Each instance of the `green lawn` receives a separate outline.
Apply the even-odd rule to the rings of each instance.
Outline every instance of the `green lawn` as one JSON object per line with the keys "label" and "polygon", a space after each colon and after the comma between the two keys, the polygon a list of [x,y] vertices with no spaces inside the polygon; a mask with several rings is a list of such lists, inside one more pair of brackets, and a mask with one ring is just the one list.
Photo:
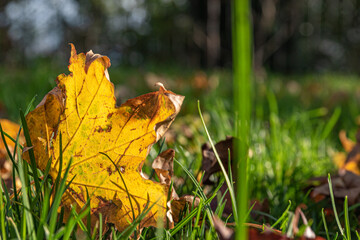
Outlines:
{"label": "green lawn", "polygon": [[[336,174],[337,170],[332,162],[332,154],[337,151],[343,151],[337,136],[340,129],[345,129],[353,140],[355,135],[359,121],[360,87],[357,76],[331,73],[318,75],[314,74],[290,76],[269,73],[265,80],[257,80],[253,84],[254,91],[250,146],[251,154],[248,165],[250,188],[250,198],[261,202],[266,199],[269,205],[268,212],[256,212],[256,216],[263,215],[260,221],[252,219],[252,213],[248,221],[260,225],[264,223],[272,225],[281,219],[274,227],[285,232],[289,229],[295,207],[302,203],[308,206],[304,212],[316,234],[326,237],[321,215],[321,208],[332,208],[329,201],[315,202],[311,200],[306,189],[309,178],[316,176],[325,176],[329,173]],[[110,78],[114,83],[122,102],[127,98],[153,91],[153,81],[164,81],[167,88],[186,97],[181,112],[171,127],[164,145],[160,146],[163,150],[169,147],[175,148],[177,161],[186,168],[188,172],[175,162],[174,167],[175,176],[179,181],[173,181],[178,195],[198,193],[202,191],[194,182],[199,173],[201,165],[201,145],[208,140],[198,113],[197,100],[199,99],[207,127],[214,142],[220,141],[226,137],[234,135],[232,109],[232,85],[231,74],[228,70],[200,71],[171,66],[162,68],[150,65],[142,69],[124,68],[109,68]],[[49,192],[55,179],[44,178],[40,181],[42,188],[37,190],[22,188],[27,194],[21,194],[12,199],[3,187],[3,200],[5,208],[1,208],[1,230],[4,237],[12,238],[21,237],[25,238],[47,236],[66,239],[70,237],[76,238],[74,229],[81,229],[88,238],[96,238],[100,227],[106,229],[101,224],[92,229],[82,223],[79,219],[87,216],[88,212],[84,211],[79,216],[73,211],[71,220],[64,224],[56,218],[63,216],[57,213],[55,205],[49,206]],[[32,98],[37,95],[33,108],[55,84],[54,80],[58,74],[66,71],[62,68],[44,64],[25,69],[0,69],[0,101],[5,107],[4,115],[14,121],[20,122],[19,109],[25,110]],[[209,221],[207,210],[199,208],[195,210],[195,218],[202,219],[198,225],[190,218],[185,217],[179,225],[175,225],[175,230],[158,230],[146,227],[140,236],[146,240],[161,232],[164,239],[201,239],[215,237],[216,233]],[[20,178],[24,186],[33,180],[31,168],[25,163],[18,165]],[[146,174],[151,174],[151,162],[159,152],[160,144],[156,144],[150,153],[144,168]],[[353,208],[350,212],[350,224],[353,238],[358,225],[357,216],[358,208]],[[223,177],[220,173],[213,177],[218,184],[204,188],[207,198],[213,195]],[[331,239],[340,231],[334,219],[326,219]],[[110,228],[105,237],[113,234],[113,239],[127,237]],[[60,181],[55,187],[59,189],[65,188],[64,182]],[[223,206],[219,205],[215,213],[220,214]],[[343,205],[338,205],[338,212],[343,212]],[[220,199],[222,195],[218,192],[216,198]],[[34,232],[25,230],[34,228]],[[286,210],[291,200],[290,209]],[[234,221],[230,215],[229,222]],[[55,198],[61,198],[60,193]]]}

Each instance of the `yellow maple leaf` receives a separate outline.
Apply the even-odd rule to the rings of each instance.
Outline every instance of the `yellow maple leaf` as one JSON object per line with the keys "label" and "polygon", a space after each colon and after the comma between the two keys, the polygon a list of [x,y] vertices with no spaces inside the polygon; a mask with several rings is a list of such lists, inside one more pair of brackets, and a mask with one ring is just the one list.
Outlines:
{"label": "yellow maple leaf", "polygon": [[[107,69],[110,65],[109,58],[91,52],[78,54],[72,44],[69,69],[71,73],[59,75],[57,79],[57,86],[45,96],[41,103],[31,112],[26,117],[37,166],[43,171],[51,158],[50,174],[54,180],[59,174],[59,154],[61,145],[63,157],[62,176],[71,159],[72,163],[67,180],[74,179],[65,193],[62,200],[63,205],[69,207],[76,203],[79,209],[85,205],[87,195],[86,188],[91,199],[91,212],[94,219],[100,213],[107,222],[114,223],[119,230],[124,230],[133,220],[133,213],[136,218],[144,209],[147,203],[154,206],[140,224],[141,227],[150,226],[156,226],[158,219],[165,220],[168,189],[167,185],[144,179],[140,174],[143,163],[152,145],[161,138],[179,111],[184,97],[167,90],[160,84],[160,91],[149,93],[127,101],[119,107],[115,106],[114,88],[109,79]],[[121,179],[120,174],[107,156],[113,160],[123,177],[126,186]],[[24,153],[24,158],[28,160],[28,154]],[[130,200],[126,191],[127,186],[130,196]],[[62,146],[60,142],[60,133],[62,137]],[[129,201],[132,201],[133,211]]]}

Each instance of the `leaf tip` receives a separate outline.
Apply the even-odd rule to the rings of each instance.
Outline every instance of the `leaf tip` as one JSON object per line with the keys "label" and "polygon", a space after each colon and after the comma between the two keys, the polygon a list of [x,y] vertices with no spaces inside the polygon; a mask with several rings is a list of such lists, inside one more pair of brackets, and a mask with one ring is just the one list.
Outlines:
{"label": "leaf tip", "polygon": [[75,47],[73,43],[69,43],[69,44],[71,47],[71,58],[70,59],[76,56],[77,54]]}
{"label": "leaf tip", "polygon": [[161,82],[157,82],[156,84],[155,82],[155,86],[159,87],[160,89],[158,90],[162,91],[166,91],[165,87],[164,86]]}

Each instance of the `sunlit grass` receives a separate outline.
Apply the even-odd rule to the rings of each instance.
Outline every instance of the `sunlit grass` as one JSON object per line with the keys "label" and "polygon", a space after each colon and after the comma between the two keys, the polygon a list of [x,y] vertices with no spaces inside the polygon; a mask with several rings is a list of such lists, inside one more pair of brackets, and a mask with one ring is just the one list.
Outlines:
{"label": "sunlit grass", "polygon": [[[310,75],[303,78],[269,75],[269,80],[263,83],[256,82],[255,95],[249,142],[250,154],[248,167],[251,186],[249,197],[260,202],[266,199],[269,205],[269,212],[255,212],[265,217],[259,222],[249,217],[248,222],[273,225],[278,221],[277,227],[284,226],[286,230],[290,223],[289,217],[300,203],[305,203],[308,207],[304,212],[312,221],[312,229],[319,235],[333,239],[336,234],[342,237],[337,222],[322,217],[321,208],[331,208],[331,204],[313,202],[305,189],[308,179],[314,176],[323,176],[329,173],[337,173],[331,158],[333,153],[341,148],[337,136],[340,129],[345,128],[353,139],[356,131],[356,121],[360,107],[357,89],[357,77],[331,74],[322,76]],[[125,236],[110,227],[106,233],[102,231],[107,227],[101,217],[97,228],[90,229],[80,220],[89,217],[89,209],[84,209],[79,214],[72,210],[70,219],[65,223],[60,222],[62,213],[51,209],[50,194],[57,179],[50,179],[46,172],[36,171],[39,175],[38,182],[34,181],[34,170],[31,165],[21,160],[21,150],[19,144],[17,149],[18,161],[14,166],[14,176],[19,176],[25,189],[17,189],[12,197],[3,184],[1,189],[2,195],[0,202],[0,235],[4,238],[18,238],[45,237],[73,239],[81,232],[91,239]],[[163,229],[162,239],[204,239],[208,236],[216,238],[217,234],[211,226],[209,215],[222,213],[223,207],[220,200],[218,208],[210,211],[207,206],[213,198],[222,199],[224,193],[218,192],[224,175],[220,173],[213,177],[218,182],[215,186],[205,189],[195,184],[201,165],[201,145],[208,140],[196,108],[198,96],[191,90],[192,72],[184,80],[186,97],[181,115],[176,119],[171,128],[175,139],[168,138],[162,149],[173,147],[176,151],[175,174],[174,187],[179,195],[201,193],[205,195],[201,200],[201,205],[196,209],[189,209],[188,214],[171,230]],[[204,89],[204,95],[200,96],[205,123],[214,142],[222,141],[227,136],[235,136],[231,87],[231,81],[229,72],[222,73],[209,71],[207,77],[219,74],[220,83],[215,89]],[[34,71],[31,82],[32,86],[29,90],[14,84],[4,84],[17,80],[6,75],[0,81],[0,101],[5,105],[11,120],[20,120],[19,107],[24,109],[35,93],[42,97],[51,87],[50,70]],[[340,223],[346,239],[357,239],[355,230],[358,222],[351,221],[356,213],[357,206],[337,206]],[[142,239],[155,238],[157,231],[153,228],[145,228],[141,235]],[[158,155],[161,144],[156,144],[151,151],[147,161],[152,161]],[[134,70],[125,77],[136,75],[141,80],[143,76]],[[175,71],[164,75],[168,76],[174,74],[174,79],[182,74]],[[149,89],[139,85],[139,92],[143,93]],[[143,169],[151,174],[149,162]],[[27,70],[26,74],[19,75],[18,79],[23,78],[31,72]],[[182,94],[175,86],[174,92]],[[35,184],[40,185],[40,190],[35,189]],[[15,161],[15,154],[8,157]],[[296,80],[298,85],[288,84]],[[116,82],[116,77],[112,76],[110,68],[110,75]],[[36,98],[35,105],[41,100]],[[287,210],[290,200],[292,205]],[[60,178],[57,185],[61,185]],[[180,164],[188,170],[184,170]]]}

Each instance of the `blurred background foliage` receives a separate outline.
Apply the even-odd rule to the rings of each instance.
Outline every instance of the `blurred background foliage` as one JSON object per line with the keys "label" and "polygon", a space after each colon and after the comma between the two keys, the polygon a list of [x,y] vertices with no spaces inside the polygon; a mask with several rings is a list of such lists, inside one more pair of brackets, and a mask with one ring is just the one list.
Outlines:
{"label": "blurred background foliage", "polygon": [[[172,63],[198,68],[231,67],[231,30],[230,1],[222,0],[125,0],[121,1],[111,0],[104,1],[94,0],[89,1],[79,0],[25,0],[9,1],[5,0],[0,2],[0,50],[2,54],[1,63],[6,65],[17,64],[27,64],[37,58],[47,58],[61,63],[68,58],[68,43],[73,41],[80,50],[92,49],[110,56],[113,65],[123,65],[140,66],[147,62],[162,63]],[[360,0],[305,0],[301,1],[291,0],[252,0],[252,7],[254,30],[254,62],[257,72],[267,70],[291,73],[295,72],[340,70],[358,72],[357,62],[360,43],[360,15],[359,10]]]}
{"label": "blurred background foliage", "polygon": [[[167,87],[188,97],[182,110],[186,113],[196,113],[196,99],[202,99],[211,109],[214,99],[224,99],[226,109],[231,110],[232,95],[231,64],[231,1],[221,0],[124,0],[120,1],[112,0],[101,1],[97,0],[26,0],[8,1],[0,1],[0,104],[0,116],[18,119],[18,108],[25,107],[35,94],[39,96],[36,103],[55,85],[56,76],[66,71],[69,55],[69,43],[74,43],[79,53],[91,50],[109,56],[111,60],[110,76],[116,87],[116,95],[120,102],[153,89],[154,82],[163,81]],[[265,118],[268,112],[267,93],[272,90],[278,99],[280,116],[290,115],[299,110],[325,107],[330,114],[335,106],[340,104],[343,108],[344,121],[355,125],[360,103],[360,89],[357,85],[359,71],[357,66],[360,49],[360,0],[253,0],[252,5],[254,70],[256,78],[255,91],[255,117]]]}

